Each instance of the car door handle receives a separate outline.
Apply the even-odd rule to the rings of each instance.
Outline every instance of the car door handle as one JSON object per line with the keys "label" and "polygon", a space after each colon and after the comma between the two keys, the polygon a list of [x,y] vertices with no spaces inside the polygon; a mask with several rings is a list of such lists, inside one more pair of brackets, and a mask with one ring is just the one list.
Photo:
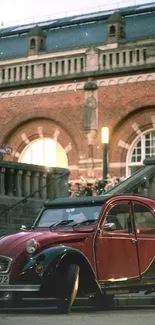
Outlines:
{"label": "car door handle", "polygon": [[133,238],[132,237],[131,241],[133,244],[137,242],[137,240]]}

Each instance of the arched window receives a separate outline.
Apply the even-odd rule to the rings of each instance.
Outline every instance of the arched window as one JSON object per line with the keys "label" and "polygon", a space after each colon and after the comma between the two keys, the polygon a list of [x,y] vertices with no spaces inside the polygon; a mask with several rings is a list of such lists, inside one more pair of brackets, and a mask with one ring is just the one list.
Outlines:
{"label": "arched window", "polygon": [[36,45],[36,42],[34,38],[33,37],[30,41],[30,49],[35,49]]}
{"label": "arched window", "polygon": [[68,166],[68,162],[66,153],[62,146],[57,142],[49,138],[40,138],[36,140],[29,143],[24,149],[19,158],[19,162],[31,164],[47,166],[48,167],[58,167],[67,168]]}
{"label": "arched window", "polygon": [[127,157],[127,176],[129,176],[143,166],[143,161],[148,158],[155,155],[155,130],[150,130],[143,133],[136,138],[128,152]]}
{"label": "arched window", "polygon": [[113,24],[111,27],[110,25],[109,36],[112,37],[116,35],[116,28]]}

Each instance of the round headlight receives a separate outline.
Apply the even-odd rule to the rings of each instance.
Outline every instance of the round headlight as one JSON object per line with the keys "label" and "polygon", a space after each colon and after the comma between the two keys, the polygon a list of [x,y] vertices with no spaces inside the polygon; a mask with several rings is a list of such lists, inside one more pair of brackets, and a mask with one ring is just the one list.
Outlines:
{"label": "round headlight", "polygon": [[26,246],[26,251],[31,254],[35,252],[37,250],[38,246],[38,244],[36,240],[35,239],[31,239],[27,241]]}

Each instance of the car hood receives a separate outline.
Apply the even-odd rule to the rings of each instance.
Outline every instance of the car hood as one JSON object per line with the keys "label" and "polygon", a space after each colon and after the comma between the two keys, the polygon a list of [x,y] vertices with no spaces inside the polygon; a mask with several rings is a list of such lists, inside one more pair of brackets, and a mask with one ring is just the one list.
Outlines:
{"label": "car hood", "polygon": [[33,238],[34,239],[39,243],[40,247],[46,247],[55,244],[67,244],[80,241],[84,241],[90,234],[82,233],[75,233],[52,232],[50,230],[46,231],[40,231],[38,232],[34,231],[26,232],[22,232],[15,234],[10,235],[0,238],[0,255],[8,256],[9,257],[13,259],[14,259],[25,251],[26,244],[28,240]]}

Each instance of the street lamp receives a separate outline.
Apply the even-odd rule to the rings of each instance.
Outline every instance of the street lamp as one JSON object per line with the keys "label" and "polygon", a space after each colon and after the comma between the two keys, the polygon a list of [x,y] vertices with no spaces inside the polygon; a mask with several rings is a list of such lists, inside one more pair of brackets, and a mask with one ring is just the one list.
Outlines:
{"label": "street lamp", "polygon": [[102,178],[104,186],[105,186],[107,182],[108,166],[107,155],[108,151],[109,135],[109,128],[107,127],[102,127],[101,138],[103,150],[103,171]]}

